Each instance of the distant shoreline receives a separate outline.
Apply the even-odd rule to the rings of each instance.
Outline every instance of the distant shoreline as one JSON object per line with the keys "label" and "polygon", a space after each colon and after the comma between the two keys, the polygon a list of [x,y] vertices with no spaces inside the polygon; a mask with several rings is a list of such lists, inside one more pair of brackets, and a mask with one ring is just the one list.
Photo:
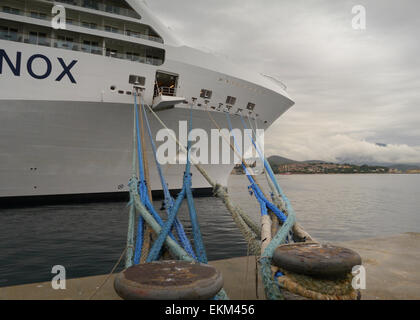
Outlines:
{"label": "distant shoreline", "polygon": [[[280,176],[301,175],[420,175],[420,172],[414,173],[376,173],[372,172],[364,173],[360,172],[352,173],[304,173],[299,172],[295,173],[275,173],[276,176]],[[236,175],[240,176],[241,175],[245,175],[245,173],[238,173],[234,171],[232,171],[231,175]]]}
{"label": "distant shoreline", "polygon": [[274,175],[416,175],[420,174],[420,173],[376,173],[372,172],[366,173],[359,172],[355,173],[278,173]]}
{"label": "distant shoreline", "polygon": [[356,164],[349,162],[345,162],[337,163],[318,160],[297,161],[279,156],[272,156],[267,159],[275,173],[284,174],[343,174],[365,174],[369,173],[380,174],[387,174],[385,173],[394,174],[420,174],[420,164],[375,164],[370,163],[360,164]]}
{"label": "distant shoreline", "polygon": [[[420,174],[420,165],[396,164],[362,164],[340,163],[328,162],[319,160],[297,161],[279,156],[272,156],[267,159],[274,173],[286,175],[293,174]],[[262,163],[258,164],[257,160],[247,161],[247,166],[251,168],[258,168],[263,171]],[[237,164],[233,170],[233,172],[240,175],[245,174],[245,170],[242,164]]]}

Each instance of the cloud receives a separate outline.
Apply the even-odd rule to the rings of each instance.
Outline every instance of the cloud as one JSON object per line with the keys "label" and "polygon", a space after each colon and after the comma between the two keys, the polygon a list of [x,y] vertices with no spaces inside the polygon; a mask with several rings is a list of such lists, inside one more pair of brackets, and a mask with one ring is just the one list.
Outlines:
{"label": "cloud", "polygon": [[[402,3],[389,0],[315,0],[311,1],[303,0],[211,0],[179,0],[175,1],[153,0],[149,5],[175,33],[189,45],[208,48],[247,68],[277,76],[286,83],[297,104],[275,123],[265,136],[270,136],[270,152],[286,156],[291,155],[303,160],[320,158],[324,155],[332,159],[343,156],[354,157],[372,157],[378,161],[419,162],[418,152],[420,144],[420,77],[420,43],[418,39],[420,27],[420,0],[407,0]],[[351,28],[352,7],[359,4],[366,6],[367,14],[367,31],[356,31]],[[376,141],[389,145],[384,149],[376,148]]]}
{"label": "cloud", "polygon": [[[337,134],[330,136],[321,134],[315,135],[309,135],[302,133],[289,136],[286,140],[275,143],[266,142],[266,154],[279,154],[279,150],[282,150],[281,154],[286,157],[293,159],[302,161],[307,160],[321,160],[335,162],[347,162],[359,164],[380,163],[395,163],[416,164],[420,164],[420,147],[416,147],[407,145],[401,145],[389,144],[385,146],[381,146],[376,143],[350,136],[341,134]],[[311,155],[310,159],[307,155]]]}

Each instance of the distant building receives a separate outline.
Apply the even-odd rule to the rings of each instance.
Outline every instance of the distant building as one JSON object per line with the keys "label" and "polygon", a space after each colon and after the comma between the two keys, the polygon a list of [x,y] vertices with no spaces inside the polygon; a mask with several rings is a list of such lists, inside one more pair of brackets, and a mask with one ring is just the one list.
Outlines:
{"label": "distant building", "polygon": [[407,170],[406,173],[411,174],[420,174],[420,169],[410,169],[412,170]]}
{"label": "distant building", "polygon": [[[373,166],[366,166],[368,165],[361,166],[346,164],[341,164],[318,162],[320,163],[310,162],[298,162],[300,163],[285,164],[279,165],[274,168],[276,173],[281,174],[339,174],[362,173],[386,173],[390,171],[390,169],[385,167]],[[396,171],[392,173],[400,173]]]}
{"label": "distant building", "polygon": [[390,174],[401,174],[402,172],[401,170],[394,168],[390,168],[389,171]]}

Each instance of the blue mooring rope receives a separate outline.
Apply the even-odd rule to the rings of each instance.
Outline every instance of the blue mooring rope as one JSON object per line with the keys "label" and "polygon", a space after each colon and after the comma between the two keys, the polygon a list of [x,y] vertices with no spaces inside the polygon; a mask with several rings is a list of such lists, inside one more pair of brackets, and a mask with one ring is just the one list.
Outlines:
{"label": "blue mooring rope", "polygon": [[[144,117],[146,124],[150,141],[152,146],[155,162],[157,168],[161,183],[164,195],[165,201],[165,208],[167,212],[168,217],[168,221],[172,221],[169,227],[173,225],[175,226],[179,239],[183,247],[189,255],[190,254],[195,260],[196,258],[194,251],[182,225],[178,218],[176,217],[176,213],[179,211],[180,203],[175,202],[171,195],[169,191],[168,185],[165,180],[162,169],[157,157],[157,150],[146,111],[144,107],[143,100],[141,100]],[[162,240],[164,241],[170,230],[169,228],[168,232],[164,228],[166,236]],[[175,213],[174,217],[171,216],[171,212]],[[162,242],[160,238],[159,243]],[[163,244],[159,246],[160,248]]]}
{"label": "blue mooring rope", "polygon": [[[275,213],[281,222],[285,222],[287,218],[285,214],[265,197],[262,191],[256,183],[254,179],[250,174],[246,166],[242,160],[242,166],[246,173],[248,179],[251,184],[248,189],[249,189],[251,193],[255,196],[260,205],[261,215],[268,215],[268,209]],[[229,113],[226,113],[226,117],[228,122],[229,130],[233,133],[233,129],[232,124]],[[232,133],[236,149],[239,150],[234,134],[233,135]]]}
{"label": "blue mooring rope", "polygon": [[[142,143],[140,133],[139,115],[136,94],[134,96],[135,115],[136,121],[137,144],[138,162],[139,168],[140,180],[138,184],[137,189],[139,193],[141,201],[159,224],[161,226],[163,226],[163,222],[161,218],[153,206],[149,197],[147,182],[146,182],[144,170],[144,156],[142,150]],[[142,250],[143,242],[138,239],[143,237],[143,229],[139,233],[140,227],[143,228],[144,223],[142,216],[139,216],[138,223],[138,231],[137,235],[136,246],[134,256],[134,264],[139,264]],[[171,238],[175,239],[171,233]]]}
{"label": "blue mooring rope", "polygon": [[[130,204],[132,207],[130,212],[138,208],[141,214],[139,218],[135,255],[134,259],[136,264],[138,264],[141,256],[143,241],[143,226],[146,220],[150,223],[159,234],[158,239],[154,244],[149,254],[147,262],[158,260],[163,244],[169,235],[171,239],[178,246],[178,253],[183,251],[170,232],[171,228],[175,224],[177,230],[178,236],[184,247],[184,255],[182,255],[182,260],[192,261],[190,259],[207,264],[208,262],[194,204],[192,189],[190,154],[192,142],[188,141],[188,153],[186,169],[184,176],[183,187],[175,202],[169,192],[168,186],[165,180],[159,163],[157,157],[156,146],[153,140],[148,119],[142,102],[143,113],[145,117],[152,146],[155,155],[155,159],[160,177],[165,196],[165,202],[168,215],[168,220],[164,223],[154,208],[148,193],[148,188],[144,173],[144,166],[142,148],[139,129],[139,123],[137,99],[135,94],[135,127],[134,140],[137,140],[140,180],[137,179],[134,172],[129,184],[130,188]],[[176,215],[185,196],[187,198],[195,244],[196,252],[195,254],[182,226]],[[214,300],[228,300],[226,293],[223,288],[214,298]],[[192,132],[192,113],[193,107],[191,104],[189,132]],[[126,263],[127,268],[131,266],[131,260]],[[132,162],[135,169],[135,155]],[[159,224],[160,229],[157,229]]]}
{"label": "blue mooring rope", "polygon": [[[144,172],[140,169],[140,173],[141,179],[139,183],[138,189],[141,201],[150,212],[162,228],[148,255],[147,262],[158,261],[164,243],[168,235],[175,239],[170,233],[171,229],[175,225],[180,240],[185,250],[196,260],[202,263],[208,263],[207,256],[205,250],[194,204],[192,192],[190,153],[192,143],[188,140],[188,150],[186,169],[183,181],[183,187],[175,202],[171,196],[162,172],[161,167],[156,155],[156,146],[153,140],[149,121],[143,107],[143,113],[145,116],[147,127],[153,150],[155,155],[155,159],[164,193],[167,206],[168,220],[164,223],[154,208],[149,198],[147,186],[144,176]],[[177,218],[177,214],[184,198],[187,198],[194,239],[195,253],[190,243],[181,224]],[[140,150],[139,155],[139,162],[143,160],[143,155],[141,151],[141,145],[139,127],[137,99],[135,97],[138,149]],[[135,263],[138,264],[141,253],[141,241],[137,239],[135,258]],[[190,116],[190,122],[189,133],[192,129],[192,107],[191,105]],[[138,230],[138,237],[141,235],[140,230]],[[142,222],[139,218],[139,227]]]}
{"label": "blue mooring rope", "polygon": [[[289,239],[289,235],[296,221],[294,212],[288,199],[282,191],[266,158],[262,155],[253,138],[251,137],[254,146],[257,150],[261,159],[264,161],[264,165],[277,191],[282,197],[285,204],[288,214],[287,218],[283,212],[265,198],[262,192],[256,184],[252,177],[248,177],[251,183],[251,188],[259,202],[261,207],[262,213],[265,213],[268,208],[274,212],[283,223],[282,226],[265,250],[260,259],[262,278],[266,295],[269,300],[280,300],[284,298],[277,281],[279,274],[273,278],[271,270],[271,262],[275,249],[282,244],[287,243]],[[232,132],[232,126],[229,115],[227,113],[227,117],[230,129]],[[242,122],[245,129],[246,126],[241,115]],[[280,217],[278,214],[279,210],[281,213]]]}

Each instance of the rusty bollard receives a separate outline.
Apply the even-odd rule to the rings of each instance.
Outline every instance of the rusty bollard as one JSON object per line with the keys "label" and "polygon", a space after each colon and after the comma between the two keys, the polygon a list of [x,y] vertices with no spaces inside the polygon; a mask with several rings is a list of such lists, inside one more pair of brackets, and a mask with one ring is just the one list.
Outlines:
{"label": "rusty bollard", "polygon": [[212,266],[198,263],[194,263],[182,261],[158,261],[134,266],[123,271],[115,278],[114,285],[114,289],[120,297],[126,300],[203,300],[212,299],[223,287],[223,278],[220,272]]}
{"label": "rusty bollard", "polygon": [[281,268],[295,273],[318,277],[333,278],[338,278],[343,277],[351,273],[353,267],[362,264],[360,255],[353,250],[328,244],[308,243],[295,243],[278,247],[273,256],[273,264]]}

